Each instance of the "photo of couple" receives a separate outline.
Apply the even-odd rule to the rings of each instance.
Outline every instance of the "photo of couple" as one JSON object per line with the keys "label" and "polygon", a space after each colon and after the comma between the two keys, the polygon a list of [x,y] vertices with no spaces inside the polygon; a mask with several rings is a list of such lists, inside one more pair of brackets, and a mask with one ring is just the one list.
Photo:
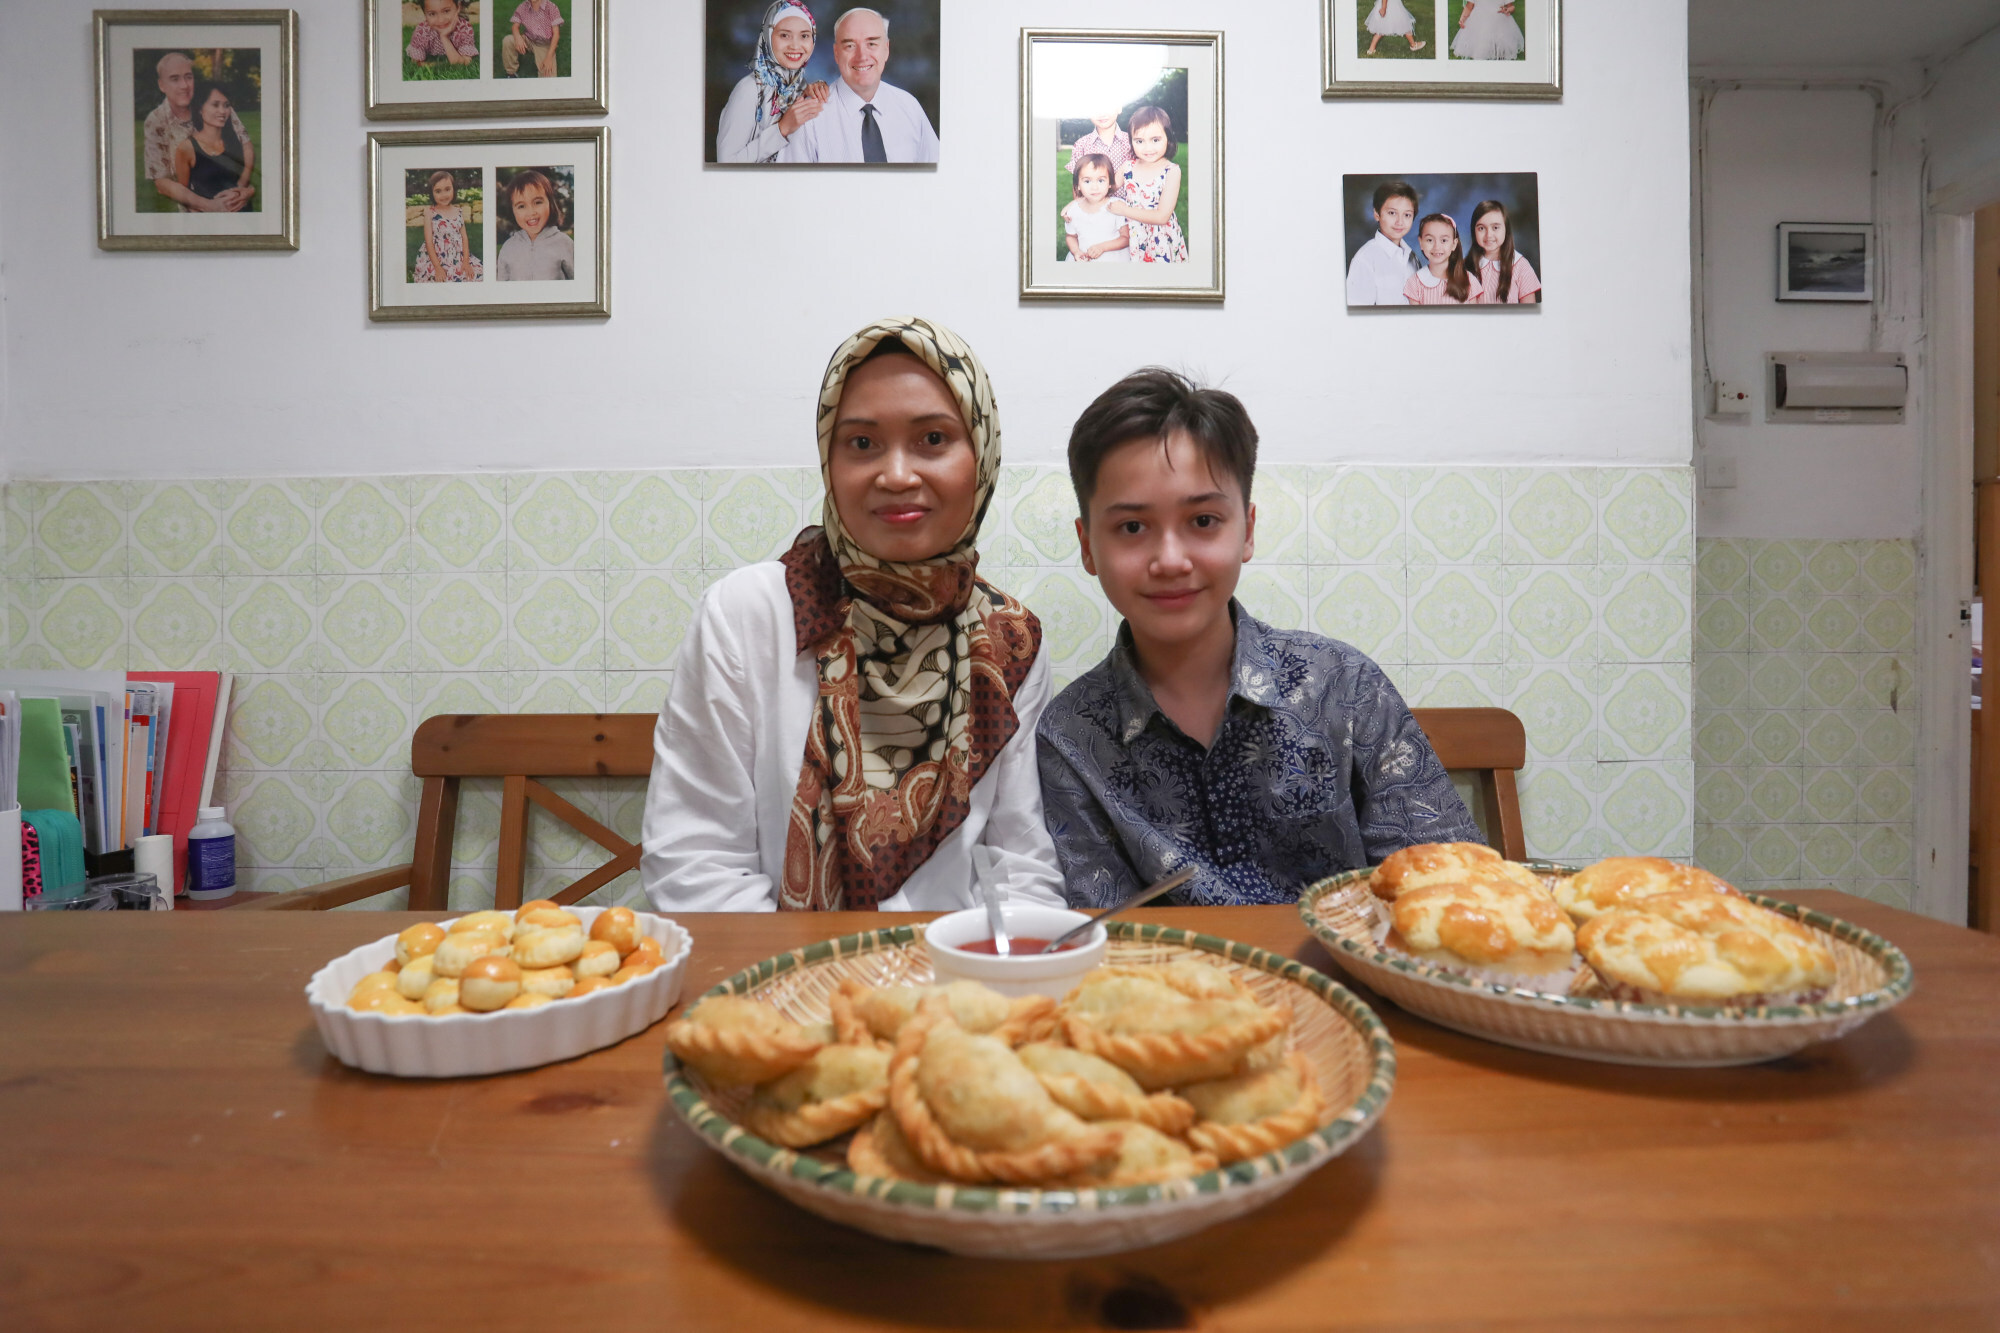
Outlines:
{"label": "photo of couple", "polygon": [[133,50],[137,162],[135,209],[141,213],[232,213],[261,211],[261,171],[257,149],[260,124],[261,50],[254,48]]}
{"label": "photo of couple", "polygon": [[1350,306],[1536,305],[1542,302],[1537,175],[1530,173],[1389,176],[1347,175],[1343,191],[1346,244],[1346,303]]}
{"label": "photo of couple", "polygon": [[841,8],[824,28],[806,0],[708,0],[707,47],[707,162],[727,164],[912,164],[938,161],[939,0],[880,0],[879,6]]}
{"label": "photo of couple", "polygon": [[1155,86],[1122,108],[1101,110],[1087,117],[1061,120],[1058,182],[1055,196],[1060,201],[1058,259],[1066,263],[1183,263],[1188,261],[1186,196],[1188,69],[1163,69]]}
{"label": "photo of couple", "polygon": [[1434,49],[1439,0],[1358,0],[1360,57],[1368,59],[1440,59],[1486,61],[1513,61],[1526,59],[1527,42],[1521,19],[1529,0],[1442,0],[1446,8],[1446,50]]}
{"label": "photo of couple", "polygon": [[[403,60],[402,76],[405,81],[481,78],[479,23],[484,0],[402,0]],[[570,52],[562,40],[573,0],[496,0],[496,14],[507,14],[507,31],[499,38],[496,68],[490,72],[493,78],[562,78],[570,75]]]}
{"label": "photo of couple", "polygon": [[[405,278],[411,284],[483,282],[488,278],[484,261],[485,169],[476,167],[405,170]],[[574,167],[498,168],[497,259],[491,274],[494,281],[567,281],[575,278],[574,209]]]}

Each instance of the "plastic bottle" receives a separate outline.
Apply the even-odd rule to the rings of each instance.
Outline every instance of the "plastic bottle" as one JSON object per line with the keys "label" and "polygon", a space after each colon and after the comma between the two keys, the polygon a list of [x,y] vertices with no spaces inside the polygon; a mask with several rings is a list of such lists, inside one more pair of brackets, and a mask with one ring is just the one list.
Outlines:
{"label": "plastic bottle", "polygon": [[236,892],[235,854],[235,831],[226,818],[224,807],[203,807],[198,810],[198,821],[190,830],[188,840],[187,869],[189,898],[198,900],[223,898]]}

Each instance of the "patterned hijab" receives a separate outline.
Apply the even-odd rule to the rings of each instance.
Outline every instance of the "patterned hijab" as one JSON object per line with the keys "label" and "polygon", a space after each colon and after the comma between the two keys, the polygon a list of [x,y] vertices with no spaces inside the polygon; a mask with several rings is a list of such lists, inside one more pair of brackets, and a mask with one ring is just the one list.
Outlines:
{"label": "patterned hijab", "polygon": [[[990,382],[970,348],[948,329],[914,317],[878,320],[846,340],[829,362],[818,404],[819,453],[826,492],[821,527],[805,529],[783,559],[794,608],[797,647],[817,657],[819,690],[792,810],[778,905],[785,910],[872,910],[895,893],[967,816],[971,789],[1020,727],[1012,701],[1041,649],[1040,622],[1021,604],[977,578],[976,538],[993,493],[1001,456],[999,424]],[[977,457],[974,515],[950,551],[917,563],[886,562],[860,549],[844,528],[832,491],[829,463],[835,422],[847,378],[882,342],[899,341],[944,381],[959,408]]]}
{"label": "patterned hijab", "polygon": [[816,39],[816,21],[802,0],[777,0],[766,10],[751,73],[768,95],[760,95],[756,104],[756,124],[760,126],[767,113],[774,120],[781,116],[797,98],[804,84],[805,67],[790,72],[776,59],[774,49],[774,32],[776,24],[788,16],[804,17]]}

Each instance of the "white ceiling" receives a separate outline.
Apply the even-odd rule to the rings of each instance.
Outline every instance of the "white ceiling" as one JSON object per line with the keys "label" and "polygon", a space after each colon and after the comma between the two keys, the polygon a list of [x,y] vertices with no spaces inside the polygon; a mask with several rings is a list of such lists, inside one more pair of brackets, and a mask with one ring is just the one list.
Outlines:
{"label": "white ceiling", "polygon": [[1690,0],[1690,64],[1696,66],[1857,66],[1932,60],[1948,55],[2000,23],[2000,0]]}

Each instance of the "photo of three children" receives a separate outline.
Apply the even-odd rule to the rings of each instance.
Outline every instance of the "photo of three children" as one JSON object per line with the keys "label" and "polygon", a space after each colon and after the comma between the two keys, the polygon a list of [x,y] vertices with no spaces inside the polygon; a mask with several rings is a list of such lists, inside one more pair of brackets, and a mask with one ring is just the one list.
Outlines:
{"label": "photo of three children", "polygon": [[1543,284],[1535,262],[1541,258],[1537,177],[1532,173],[1389,176],[1347,175],[1344,179],[1343,199],[1346,227],[1348,306],[1422,306],[1540,304]]}
{"label": "photo of three children", "polygon": [[1055,192],[1060,204],[1062,261],[1080,263],[1183,263],[1188,261],[1185,190],[1187,146],[1177,127],[1186,124],[1187,70],[1165,69],[1158,83],[1141,98],[1121,109],[1102,109],[1086,119],[1063,119],[1059,142],[1068,150]]}

